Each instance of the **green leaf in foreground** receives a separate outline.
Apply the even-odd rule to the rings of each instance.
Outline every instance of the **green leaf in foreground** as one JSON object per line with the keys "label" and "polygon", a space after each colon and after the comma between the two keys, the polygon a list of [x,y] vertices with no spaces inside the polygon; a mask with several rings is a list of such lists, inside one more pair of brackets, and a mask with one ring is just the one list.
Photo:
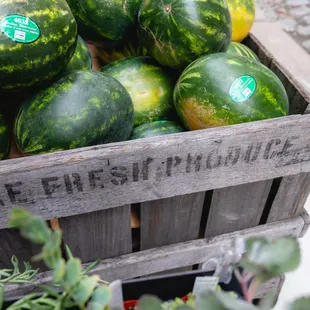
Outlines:
{"label": "green leaf in foreground", "polygon": [[246,241],[246,253],[241,262],[241,266],[247,271],[255,274],[260,282],[264,282],[285,273],[293,271],[299,266],[301,257],[299,244],[295,237],[289,237],[283,238],[273,241],[269,241],[266,239],[258,237],[259,238],[251,238]]}
{"label": "green leaf in foreground", "polygon": [[293,302],[288,308],[288,310],[309,310],[310,308],[310,297],[303,297]]}
{"label": "green leaf in foreground", "polygon": [[160,299],[154,296],[143,296],[139,301],[137,309],[140,310],[161,310],[162,308],[161,306],[162,302]]}

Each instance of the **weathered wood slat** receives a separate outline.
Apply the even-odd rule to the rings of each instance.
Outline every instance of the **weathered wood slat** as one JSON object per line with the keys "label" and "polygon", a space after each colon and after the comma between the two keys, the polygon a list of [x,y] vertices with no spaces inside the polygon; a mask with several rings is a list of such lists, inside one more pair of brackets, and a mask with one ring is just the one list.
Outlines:
{"label": "weathered wood slat", "polygon": [[132,251],[132,244],[130,220],[130,206],[126,205],[118,208],[115,208],[59,219],[60,226],[63,231],[63,237],[64,243],[68,245],[75,256],[81,258],[82,262],[87,262],[94,261],[101,258],[106,258],[131,253]]}
{"label": "weathered wood slat", "polygon": [[[164,139],[157,137],[82,149],[28,158],[16,159],[0,162],[0,206],[0,228],[5,228],[7,224],[8,212],[10,208],[22,205],[30,211],[47,219],[81,214],[131,203],[135,203],[200,192],[211,189],[237,185],[310,171],[310,145],[308,136],[301,133],[310,131],[310,115],[306,116],[290,116],[281,118],[186,133],[169,135]],[[256,148],[260,151],[255,153]]]}
{"label": "weathered wood slat", "polygon": [[293,217],[301,213],[308,197],[310,192],[310,173],[303,173],[301,174],[285,177],[281,181],[279,188],[274,201],[271,208],[268,218],[267,222],[272,222]]}
{"label": "weathered wood slat", "polygon": [[143,203],[141,205],[141,250],[144,250],[155,247],[192,240],[198,238],[203,205],[204,201],[205,193],[200,193],[181,196],[160,200]]}
{"label": "weathered wood slat", "polygon": [[[19,231],[10,229],[2,229],[0,232],[0,269],[8,268],[12,269],[11,259],[14,254],[19,260],[20,266],[23,269],[23,262],[30,262],[31,258],[40,252],[40,247],[32,244],[25,239],[21,236]],[[40,262],[30,264],[35,268],[40,268],[40,270],[46,270],[45,266]]]}
{"label": "weathered wood slat", "polygon": [[[190,265],[202,263],[221,254],[218,249],[225,249],[229,250],[232,247],[234,239],[241,236],[245,238],[253,236],[265,236],[273,239],[289,235],[297,237],[304,231],[304,226],[308,227],[309,223],[305,223],[305,219],[309,217],[302,215],[291,219],[267,224],[244,230],[205,239],[201,239],[160,247],[118,257],[104,260],[91,272],[100,275],[103,279],[110,282],[116,279],[129,279],[175,268],[179,268]],[[11,285],[6,287],[6,296],[16,296],[33,291],[35,288],[28,286],[21,286]],[[38,282],[43,283],[51,282],[51,275],[48,271],[38,276]]]}
{"label": "weathered wood slat", "polygon": [[243,229],[252,227],[258,225],[260,221],[272,183],[272,179],[267,181],[264,181],[235,186],[222,189],[217,189],[213,191],[213,195],[206,229],[205,233],[205,237],[210,237]]}

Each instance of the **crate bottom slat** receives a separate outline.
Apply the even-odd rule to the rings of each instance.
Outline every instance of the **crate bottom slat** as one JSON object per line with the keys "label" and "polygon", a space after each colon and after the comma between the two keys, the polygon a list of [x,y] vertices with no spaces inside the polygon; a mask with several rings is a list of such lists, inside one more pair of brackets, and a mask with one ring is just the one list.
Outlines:
{"label": "crate bottom slat", "polygon": [[[298,238],[304,235],[309,226],[309,217],[305,210],[301,215],[291,219],[270,223],[252,228],[209,238],[185,242],[151,249],[131,254],[124,255],[114,258],[104,259],[90,274],[97,274],[105,281],[111,282],[117,279],[124,280],[182,267],[202,263],[220,254],[219,249],[229,250],[233,245],[233,240],[238,237],[248,238],[252,236],[264,236],[273,239],[285,236],[294,236]],[[5,288],[5,297],[18,296],[32,292],[36,290],[33,286],[27,285],[10,285]],[[37,280],[40,284],[51,282],[51,272],[45,272],[38,275]]]}

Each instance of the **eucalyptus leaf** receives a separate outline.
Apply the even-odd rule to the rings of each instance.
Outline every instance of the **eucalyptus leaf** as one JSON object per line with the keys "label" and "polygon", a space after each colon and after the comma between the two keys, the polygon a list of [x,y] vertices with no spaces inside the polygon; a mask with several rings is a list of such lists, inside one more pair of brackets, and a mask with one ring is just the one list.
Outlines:
{"label": "eucalyptus leaf", "polygon": [[93,293],[96,287],[96,286],[100,279],[98,275],[92,275],[94,276],[87,277],[81,280],[75,288],[72,294],[71,293],[71,297],[82,309]]}
{"label": "eucalyptus leaf", "polygon": [[[112,295],[111,290],[108,286],[104,285],[101,285],[95,290],[92,296],[91,303],[98,304],[100,304],[103,308],[107,306],[110,302],[112,298]],[[95,305],[96,307],[98,306],[96,305]]]}
{"label": "eucalyptus leaf", "polygon": [[159,310],[163,309],[161,307],[162,301],[158,298],[154,296],[143,296],[139,301],[137,308],[139,310]]}
{"label": "eucalyptus leaf", "polygon": [[66,263],[64,259],[62,258],[55,263],[54,271],[53,272],[53,282],[56,283],[60,283],[62,280],[65,274]]}
{"label": "eucalyptus leaf", "polygon": [[272,241],[268,241],[263,238],[251,238],[246,241],[246,253],[241,262],[241,266],[247,271],[255,274],[258,280],[262,282],[272,279],[285,273],[293,271],[299,266],[301,257],[299,244],[295,237],[287,237]]}
{"label": "eucalyptus leaf", "polygon": [[288,310],[309,310],[310,308],[310,297],[304,297],[295,301],[289,305]]}
{"label": "eucalyptus leaf", "polygon": [[228,310],[221,302],[217,297],[215,292],[213,292],[209,291],[209,292],[203,294],[202,293],[200,297],[196,302],[196,309],[224,310]]}
{"label": "eucalyptus leaf", "polygon": [[50,239],[51,231],[45,221],[39,217],[33,216],[30,221],[29,219],[26,226],[25,224],[21,229],[21,235],[25,238],[36,244],[44,244]]}
{"label": "eucalyptus leaf", "polygon": [[82,277],[81,263],[80,259],[76,258],[72,258],[74,259],[69,259],[66,265],[65,269],[65,273],[62,282],[62,284],[64,288],[67,292],[80,281],[81,281]]}
{"label": "eucalyptus leaf", "polygon": [[19,208],[15,208],[11,210],[10,218],[8,223],[8,227],[11,228],[15,228],[20,229],[26,225],[31,218],[32,217],[26,210]]}

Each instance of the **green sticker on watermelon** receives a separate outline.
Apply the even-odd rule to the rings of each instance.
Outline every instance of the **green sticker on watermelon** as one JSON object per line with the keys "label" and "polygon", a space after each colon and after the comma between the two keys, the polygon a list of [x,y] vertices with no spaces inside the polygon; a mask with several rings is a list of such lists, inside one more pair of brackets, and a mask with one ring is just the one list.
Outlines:
{"label": "green sticker on watermelon", "polygon": [[2,33],[12,40],[16,42],[23,43],[31,43],[37,40],[40,36],[40,30],[37,24],[29,18],[24,16],[18,15],[9,15],[0,21],[0,26]]}
{"label": "green sticker on watermelon", "polygon": [[256,83],[255,79],[251,76],[246,75],[240,77],[234,81],[234,82],[230,88],[229,93],[230,98],[236,103],[243,102],[250,98],[255,92],[257,84]]}

